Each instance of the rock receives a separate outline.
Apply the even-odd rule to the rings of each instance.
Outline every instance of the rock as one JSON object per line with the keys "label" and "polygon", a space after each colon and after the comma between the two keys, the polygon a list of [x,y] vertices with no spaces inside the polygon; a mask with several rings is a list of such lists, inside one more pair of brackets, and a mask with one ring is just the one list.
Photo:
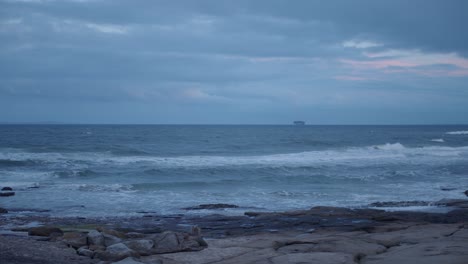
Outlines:
{"label": "rock", "polygon": [[430,203],[425,201],[399,201],[395,202],[389,201],[391,202],[377,202],[369,204],[370,207],[401,207],[420,206],[426,206],[430,205]]}
{"label": "rock", "polygon": [[468,191],[467,189],[464,193],[467,197],[468,195]]}
{"label": "rock", "polygon": [[8,210],[0,207],[0,214],[3,214],[8,213]]}
{"label": "rock", "polygon": [[396,263],[403,264],[411,264],[415,263],[436,264],[444,263],[457,264],[463,264],[467,263],[468,257],[468,252],[466,249],[468,245],[467,240],[455,241],[442,238],[441,240],[429,241],[417,244],[404,244],[399,246],[393,247],[385,253],[366,257],[360,261],[360,263],[367,264],[392,264]]}
{"label": "rock", "polygon": [[4,191],[0,192],[0,197],[5,197],[14,196],[15,194],[15,192],[9,192],[11,191],[6,192],[2,192]]}
{"label": "rock", "polygon": [[104,245],[107,247],[115,244],[123,242],[121,241],[123,240],[115,236],[107,234],[103,233],[105,234],[102,234],[104,238]]}
{"label": "rock", "polygon": [[261,212],[246,212],[243,214],[249,217],[256,217],[262,214]]}
{"label": "rock", "polygon": [[276,242],[282,246],[277,249],[278,253],[288,254],[297,253],[322,252],[340,252],[350,254],[355,258],[359,258],[361,256],[378,254],[386,251],[386,247],[378,244],[358,239],[355,237],[347,238],[343,236],[328,236],[330,237],[301,241],[302,240],[292,241]]}
{"label": "rock", "polygon": [[107,247],[105,251],[96,251],[96,253],[95,257],[101,259],[101,260],[116,261],[122,260],[128,257],[139,257],[139,254],[133,250],[129,249],[126,245],[122,243],[118,243]]}
{"label": "rock", "polygon": [[63,231],[59,228],[55,227],[42,226],[40,227],[34,227],[29,229],[28,231],[28,235],[33,236],[41,236],[48,237],[54,235],[63,235]]}
{"label": "rock", "polygon": [[102,250],[100,251],[105,251],[106,247],[101,245],[89,245],[88,248],[93,251],[97,251]]}
{"label": "rock", "polygon": [[311,253],[300,253],[288,254],[272,258],[270,263],[276,264],[291,263],[289,264],[298,263],[296,264],[303,263],[309,263],[332,264],[342,264],[355,263],[353,259],[352,255],[338,252],[315,252]]}
{"label": "rock", "polygon": [[126,233],[126,237],[128,238],[132,238],[134,239],[139,238],[143,238],[147,235],[141,233],[135,232],[128,232],[130,233]]}
{"label": "rock", "polygon": [[151,240],[146,239],[143,239],[139,240],[132,240],[124,242],[125,245],[129,248],[135,251],[141,255],[143,256],[147,255],[151,255],[152,251],[152,249],[154,246],[154,242]]}
{"label": "rock", "polygon": [[68,233],[64,233],[61,240],[64,243],[68,246],[77,249],[87,245],[87,235],[83,233],[77,232],[66,232]]}
{"label": "rock", "polygon": [[218,203],[216,204],[202,204],[197,206],[184,208],[182,209],[187,210],[194,210],[211,209],[220,209],[233,208],[237,208],[240,206],[229,204]]}
{"label": "rock", "polygon": [[110,229],[100,228],[102,227],[96,229],[103,234],[105,234],[109,235],[123,239],[127,238],[126,237],[126,234],[122,232]]}
{"label": "rock", "polygon": [[468,200],[466,199],[443,199],[439,201],[434,204],[440,206],[445,206],[461,208],[468,208]]}
{"label": "rock", "polygon": [[191,228],[190,235],[195,236],[201,236],[201,228],[197,226],[192,226]]}
{"label": "rock", "polygon": [[4,187],[0,190],[3,191],[12,191],[14,190],[10,187]]}
{"label": "rock", "polygon": [[159,235],[155,240],[154,238],[155,248],[155,252],[160,254],[161,253],[168,253],[181,251],[180,240],[184,239],[183,238],[183,237],[177,233],[169,231],[167,231]]}
{"label": "rock", "polygon": [[87,235],[87,243],[90,245],[103,246],[105,245],[104,240],[104,236],[99,232],[95,230],[91,230]]}
{"label": "rock", "polygon": [[95,253],[91,250],[89,249],[85,246],[84,246],[77,249],[77,253],[78,255],[85,256],[91,258],[93,257]]}
{"label": "rock", "polygon": [[127,257],[129,258],[126,258],[120,261],[112,263],[115,264],[139,264],[144,263],[139,261],[138,261],[132,257]]}
{"label": "rock", "polygon": [[164,232],[164,233],[153,236],[153,240],[155,244],[153,251],[157,254],[177,252],[186,251],[200,251],[208,246],[206,242],[201,237],[195,236],[191,236],[187,234],[180,233],[169,231]]}

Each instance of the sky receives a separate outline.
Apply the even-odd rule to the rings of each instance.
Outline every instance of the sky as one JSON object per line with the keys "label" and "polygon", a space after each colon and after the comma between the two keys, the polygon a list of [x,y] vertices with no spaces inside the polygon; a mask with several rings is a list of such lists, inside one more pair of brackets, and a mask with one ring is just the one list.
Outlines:
{"label": "sky", "polygon": [[289,124],[294,120],[303,120],[310,124],[468,124],[468,0],[333,0],[329,1],[307,0],[204,0],[194,1],[166,0],[0,0],[0,122],[34,122],[144,124]]}

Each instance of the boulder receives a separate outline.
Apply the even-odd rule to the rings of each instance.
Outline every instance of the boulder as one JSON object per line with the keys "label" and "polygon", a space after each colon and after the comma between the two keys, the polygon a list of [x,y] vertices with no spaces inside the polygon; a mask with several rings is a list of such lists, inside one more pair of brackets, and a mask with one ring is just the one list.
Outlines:
{"label": "boulder", "polygon": [[185,251],[199,251],[207,247],[207,243],[203,239],[202,237],[196,236],[191,236],[187,234],[179,233],[177,232],[167,231],[160,234],[153,236],[153,240],[155,244],[154,247],[153,252],[157,254],[178,252]]}
{"label": "boulder", "polygon": [[8,213],[8,210],[4,208],[1,208],[0,206],[0,214],[3,214]]}
{"label": "boulder", "polygon": [[89,245],[88,248],[93,251],[99,251],[97,250],[105,251],[106,247],[101,245]]}
{"label": "boulder", "polygon": [[103,234],[104,240],[104,244],[106,247],[119,243],[123,242],[121,241],[123,240],[115,236],[104,233]]}
{"label": "boulder", "polygon": [[104,236],[99,232],[95,230],[91,230],[87,235],[87,241],[88,245],[104,246]]}
{"label": "boulder", "polygon": [[87,246],[84,246],[77,249],[77,254],[83,256],[85,256],[91,258],[93,257],[95,253],[91,250],[86,247]]}
{"label": "boulder", "polygon": [[181,251],[181,247],[180,242],[183,238],[184,237],[179,234],[171,231],[166,231],[159,235],[153,240],[155,244],[154,249],[155,247],[155,252],[160,254],[163,253],[168,253]]}
{"label": "boulder", "polygon": [[0,191],[0,197],[5,197],[14,196],[15,194],[15,192],[8,191],[6,192],[2,191],[1,193]]}
{"label": "boulder", "polygon": [[4,187],[0,190],[3,191],[12,191],[14,190],[10,187]]}
{"label": "boulder", "polygon": [[129,248],[135,251],[141,255],[143,256],[147,255],[151,255],[152,251],[153,246],[154,248],[154,242],[151,240],[145,239],[142,239],[138,240],[132,240],[124,242],[125,245]]}
{"label": "boulder", "polygon": [[42,226],[40,227],[34,227],[29,229],[28,231],[28,235],[33,236],[42,236],[46,237],[59,235],[63,235],[63,231],[60,228],[47,226]]}
{"label": "boulder", "polygon": [[108,229],[100,227],[96,229],[98,230],[96,231],[102,232],[100,233],[105,234],[120,238],[124,239],[126,238],[126,234],[123,232],[117,231],[112,229]]}
{"label": "boulder", "polygon": [[61,240],[64,243],[68,246],[77,249],[87,245],[87,236],[85,233],[77,232],[66,232],[68,233],[64,233]]}
{"label": "boulder", "polygon": [[128,257],[139,257],[139,254],[133,250],[132,250],[122,243],[118,243],[107,247],[105,251],[99,251],[101,250],[96,251],[96,253],[95,257],[101,259],[101,260],[112,261],[117,261],[122,260]]}

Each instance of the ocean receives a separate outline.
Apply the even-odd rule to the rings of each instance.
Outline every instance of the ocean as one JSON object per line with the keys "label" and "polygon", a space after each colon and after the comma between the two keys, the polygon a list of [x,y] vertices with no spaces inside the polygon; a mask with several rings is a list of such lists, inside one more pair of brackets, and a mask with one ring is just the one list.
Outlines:
{"label": "ocean", "polygon": [[[249,211],[276,211],[304,209],[320,205],[331,206],[362,207],[377,201],[435,201],[445,198],[464,198],[463,191],[468,190],[468,126],[355,126],[231,125],[0,125],[0,185],[15,188],[16,196],[0,198],[0,207],[15,208],[17,213],[92,217],[141,215],[142,212],[160,214],[176,214],[180,213],[201,214],[219,213],[234,215]],[[187,211],[182,208],[209,203],[237,204],[239,208]]]}

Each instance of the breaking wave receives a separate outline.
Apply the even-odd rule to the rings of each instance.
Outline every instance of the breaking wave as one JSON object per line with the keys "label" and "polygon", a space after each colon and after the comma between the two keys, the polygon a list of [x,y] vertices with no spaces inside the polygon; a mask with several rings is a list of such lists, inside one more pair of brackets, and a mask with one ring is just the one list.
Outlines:
{"label": "breaking wave", "polygon": [[[436,161],[442,157],[452,158],[450,159],[464,158],[468,157],[468,146],[458,147],[436,146],[414,147],[407,147],[400,143],[389,143],[364,147],[356,147],[337,149],[321,150],[292,153],[249,156],[186,156],[170,157],[148,156],[117,156],[106,153],[69,153],[65,154],[59,153],[0,153],[0,166],[2,162],[13,165],[26,164],[31,161],[64,164],[75,169],[81,165],[85,168],[90,164],[109,166],[124,165],[147,165],[151,168],[190,167],[208,167],[213,168],[227,166],[246,166],[275,167],[290,166],[294,167],[309,166],[316,164],[341,164],[352,165],[378,161],[382,163],[405,161],[409,159],[413,162],[423,163]],[[70,170],[57,172],[57,176],[63,177],[84,176],[90,176],[94,174],[90,169],[76,171]]]}
{"label": "breaking wave", "polygon": [[446,132],[446,134],[453,135],[468,135],[468,131],[453,131],[449,132]]}

